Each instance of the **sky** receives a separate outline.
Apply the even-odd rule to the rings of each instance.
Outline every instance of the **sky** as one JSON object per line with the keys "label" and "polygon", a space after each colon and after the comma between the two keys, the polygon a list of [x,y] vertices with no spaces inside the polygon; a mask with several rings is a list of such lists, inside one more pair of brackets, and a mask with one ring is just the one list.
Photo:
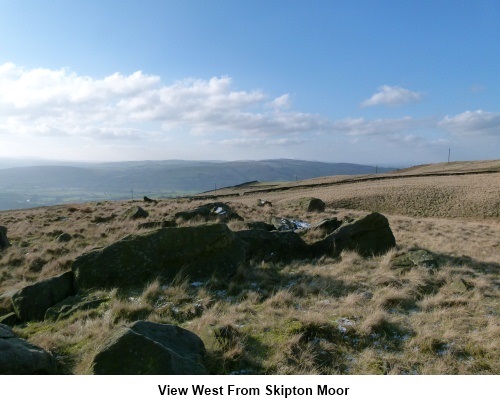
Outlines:
{"label": "sky", "polygon": [[446,161],[451,150],[451,161],[500,159],[500,2],[496,0],[287,0],[143,0],[139,1],[121,0],[0,0],[0,157],[35,157],[63,160],[107,161],[180,159],[193,160],[253,160],[283,158],[400,166]]}

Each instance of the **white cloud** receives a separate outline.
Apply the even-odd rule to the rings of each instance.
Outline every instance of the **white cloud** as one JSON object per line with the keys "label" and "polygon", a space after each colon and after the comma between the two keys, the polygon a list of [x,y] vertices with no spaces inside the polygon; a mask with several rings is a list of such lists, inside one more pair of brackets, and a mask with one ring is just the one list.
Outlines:
{"label": "white cloud", "polygon": [[453,116],[447,116],[439,122],[439,125],[450,133],[457,136],[464,137],[491,137],[496,136],[500,137],[500,113],[490,112],[479,110],[474,111],[466,111],[460,114]]}
{"label": "white cloud", "polygon": [[[14,135],[22,133],[35,135],[80,136],[108,137],[129,138],[140,137],[145,127],[153,128],[155,134],[177,130],[181,132],[202,135],[225,132],[244,137],[256,137],[297,136],[309,132],[326,132],[331,125],[329,121],[318,115],[287,110],[290,106],[290,96],[286,94],[272,99],[261,90],[243,91],[234,90],[230,77],[215,77],[208,80],[190,78],[168,85],[162,83],[160,77],[137,72],[130,75],[115,73],[100,79],[79,75],[67,69],[54,70],[46,69],[26,69],[10,63],[0,65],[0,118],[4,123],[0,127],[6,134]],[[142,138],[150,133],[144,131]]]}
{"label": "white cloud", "polygon": [[419,101],[422,97],[422,93],[414,92],[404,88],[397,86],[393,86],[383,85],[378,88],[378,92],[372,95],[369,99],[365,100],[361,103],[361,107],[368,107],[380,105],[384,105],[395,106],[405,104],[411,102]]}

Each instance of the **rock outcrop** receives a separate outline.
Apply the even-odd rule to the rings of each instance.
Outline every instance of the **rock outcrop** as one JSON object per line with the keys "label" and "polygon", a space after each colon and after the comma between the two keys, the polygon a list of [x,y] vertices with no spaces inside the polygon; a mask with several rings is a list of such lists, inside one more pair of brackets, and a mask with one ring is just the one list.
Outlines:
{"label": "rock outcrop", "polygon": [[375,212],[357,220],[343,225],[324,239],[313,244],[311,249],[318,255],[327,255],[336,256],[343,250],[353,250],[364,256],[371,255],[377,255],[385,253],[390,249],[396,246],[395,239],[386,217],[381,214]]}
{"label": "rock outcrop", "polygon": [[17,375],[22,374],[26,375],[39,374],[57,374],[56,363],[52,355],[43,349],[32,344],[27,341],[16,336],[13,332],[11,328],[4,324],[0,324],[0,374],[6,375]]}
{"label": "rock outcrop", "polygon": [[206,221],[217,221],[226,222],[232,220],[244,221],[244,219],[238,214],[229,206],[224,203],[215,202],[217,203],[211,203],[205,204],[194,209],[187,211],[179,212],[174,215],[175,220],[180,219],[187,221],[195,219]]}
{"label": "rock outcrop", "polygon": [[137,321],[129,327],[125,327],[117,332],[94,358],[92,368],[94,374],[115,375],[195,375],[206,374],[206,370],[202,362],[205,352],[204,344],[198,336],[187,330],[176,326],[143,321]]}
{"label": "rock outcrop", "polygon": [[84,288],[98,287],[98,288],[138,286],[155,278],[172,279],[182,270],[187,277],[206,278],[214,275],[227,276],[233,273],[244,260],[244,248],[242,243],[230,229],[222,223],[192,227],[165,228],[138,235],[130,235],[104,248],[91,251],[76,258],[72,266],[78,286]]}

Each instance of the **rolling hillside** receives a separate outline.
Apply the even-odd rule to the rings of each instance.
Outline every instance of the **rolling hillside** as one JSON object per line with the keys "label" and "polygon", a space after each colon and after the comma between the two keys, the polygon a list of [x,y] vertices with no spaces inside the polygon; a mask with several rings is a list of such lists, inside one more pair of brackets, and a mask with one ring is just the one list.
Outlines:
{"label": "rolling hillside", "polygon": [[[399,214],[417,217],[429,217],[496,218],[500,217],[500,160],[493,161],[442,163],[438,164],[424,165],[377,175],[340,176],[324,177],[295,182],[270,184],[256,183],[239,187],[232,187],[217,191],[217,196],[248,204],[258,199],[264,199],[276,203],[293,203],[301,198],[308,197],[317,197],[334,207],[359,210],[377,211],[389,214]],[[213,193],[203,193],[202,197],[206,198]]]}
{"label": "rolling hillside", "polygon": [[[186,195],[256,180],[263,182],[278,182],[299,180],[331,175],[375,173],[376,168],[371,166],[340,163],[325,163],[283,159],[277,160],[220,162],[190,161],[152,161],[91,164],[49,165],[5,168],[0,170],[0,210],[24,208],[73,202],[80,202],[98,200],[115,200],[147,195],[155,197],[166,197]],[[390,168],[377,168],[378,172],[388,172]]]}

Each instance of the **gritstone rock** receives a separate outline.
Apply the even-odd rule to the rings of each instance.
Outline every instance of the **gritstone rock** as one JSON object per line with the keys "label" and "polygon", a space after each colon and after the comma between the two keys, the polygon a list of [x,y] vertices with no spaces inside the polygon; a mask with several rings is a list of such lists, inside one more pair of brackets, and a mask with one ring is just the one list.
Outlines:
{"label": "gritstone rock", "polygon": [[326,205],[321,199],[315,198],[308,198],[310,199],[305,199],[300,202],[301,207],[308,212],[324,212]]}
{"label": "gritstone rock", "polygon": [[31,344],[25,340],[17,337],[7,325],[0,324],[0,374],[8,375],[56,374],[56,364],[52,355],[41,348]]}
{"label": "gritstone rock", "polygon": [[75,294],[74,279],[73,272],[69,271],[58,276],[43,280],[15,291],[11,296],[12,307],[17,316],[23,321],[43,320],[47,309],[71,295]]}
{"label": "gritstone rock", "polygon": [[207,278],[213,275],[222,276],[230,276],[244,260],[244,248],[242,243],[230,229],[223,223],[191,227],[165,228],[138,235],[130,235],[104,248],[93,250],[76,258],[72,266],[78,286],[83,288],[100,287],[98,288],[137,286],[150,281],[155,278],[168,279],[174,278],[181,269],[187,277]]}
{"label": "gritstone rock", "polygon": [[200,219],[206,221],[213,221],[218,220],[224,222],[232,220],[244,221],[244,219],[234,211],[227,204],[223,203],[209,203],[188,211],[179,212],[174,215],[175,219],[181,219],[185,221],[188,221],[192,219]]}
{"label": "gritstone rock", "polygon": [[95,357],[92,366],[94,374],[155,375],[195,375],[206,374],[206,370],[202,363],[205,352],[204,344],[198,336],[191,332],[176,326],[143,321],[137,321],[129,327],[125,327],[118,331]]}
{"label": "gritstone rock", "polygon": [[147,218],[150,214],[142,208],[138,206],[135,206],[130,208],[124,214],[127,219],[134,220],[142,218]]}
{"label": "gritstone rock", "polygon": [[343,250],[350,250],[355,251],[364,256],[373,254],[378,255],[385,253],[396,245],[394,236],[388,222],[387,218],[381,214],[374,212],[362,218],[342,226],[324,239],[313,244],[312,248],[315,253],[319,255],[338,255]]}

